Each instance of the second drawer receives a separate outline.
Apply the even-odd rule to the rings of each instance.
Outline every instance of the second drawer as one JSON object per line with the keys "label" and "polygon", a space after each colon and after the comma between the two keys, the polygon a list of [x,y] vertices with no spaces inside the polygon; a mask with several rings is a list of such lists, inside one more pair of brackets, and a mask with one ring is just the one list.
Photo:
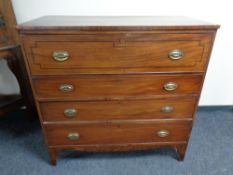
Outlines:
{"label": "second drawer", "polygon": [[195,94],[199,94],[200,89],[202,82],[203,76],[199,74],[195,75],[186,74],[162,75],[155,74],[151,75],[107,75],[85,76],[63,77],[34,77],[34,85],[36,93],[37,98],[42,99],[57,98],[64,99],[89,100],[123,99],[134,98],[150,98],[156,96],[163,96]]}
{"label": "second drawer", "polygon": [[196,101],[197,101],[196,97],[190,96],[185,97],[171,98],[156,99],[144,100],[127,100],[105,101],[98,101],[76,102],[75,101],[69,102],[40,102],[39,104],[41,113],[44,121],[80,121],[84,120],[88,121],[99,120],[129,119],[152,119],[156,118],[160,119],[165,118],[192,118],[193,113],[195,109]]}

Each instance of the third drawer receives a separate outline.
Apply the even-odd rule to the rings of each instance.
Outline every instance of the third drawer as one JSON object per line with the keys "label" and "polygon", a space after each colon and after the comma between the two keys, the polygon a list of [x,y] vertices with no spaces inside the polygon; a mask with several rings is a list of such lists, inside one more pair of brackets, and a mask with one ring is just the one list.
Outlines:
{"label": "third drawer", "polygon": [[141,100],[125,100],[103,101],[92,101],[80,102],[76,101],[62,102],[39,102],[40,110],[44,121],[84,121],[113,120],[136,119],[163,119],[176,118],[180,119],[185,118],[192,118],[195,108],[197,100],[196,96],[187,96],[183,97],[175,97],[155,99]]}

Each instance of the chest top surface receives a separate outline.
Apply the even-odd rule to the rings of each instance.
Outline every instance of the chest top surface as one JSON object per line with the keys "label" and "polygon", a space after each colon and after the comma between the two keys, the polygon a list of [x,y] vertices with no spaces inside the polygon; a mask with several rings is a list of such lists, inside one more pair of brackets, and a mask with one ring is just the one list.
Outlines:
{"label": "chest top surface", "polygon": [[194,19],[188,17],[174,16],[45,16],[40,18],[20,24],[16,27],[22,32],[28,32],[37,30],[38,31],[57,30],[61,31],[68,30],[95,30],[99,31],[116,30],[183,30],[187,29],[194,30],[208,30],[212,29],[213,30],[219,28],[219,25],[214,24],[207,22]]}

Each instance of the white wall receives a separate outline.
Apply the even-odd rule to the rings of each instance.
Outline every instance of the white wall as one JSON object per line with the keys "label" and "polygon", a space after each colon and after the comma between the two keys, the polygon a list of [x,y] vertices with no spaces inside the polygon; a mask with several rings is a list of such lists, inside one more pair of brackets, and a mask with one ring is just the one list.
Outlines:
{"label": "white wall", "polygon": [[166,15],[171,16],[175,15],[184,16],[188,16],[205,20],[220,24],[221,27],[217,35],[216,41],[204,86],[200,104],[203,105],[233,105],[233,31],[233,24],[232,20],[233,12],[231,2],[230,0],[212,1],[214,0],[194,0],[190,1],[184,0],[178,0],[174,1],[168,0],[162,0],[160,1],[152,0],[88,0],[13,0],[14,9],[19,23],[35,18],[46,15],[86,15],[90,16],[95,15],[116,15],[120,16],[125,15],[140,15],[145,16],[149,15],[158,16]]}

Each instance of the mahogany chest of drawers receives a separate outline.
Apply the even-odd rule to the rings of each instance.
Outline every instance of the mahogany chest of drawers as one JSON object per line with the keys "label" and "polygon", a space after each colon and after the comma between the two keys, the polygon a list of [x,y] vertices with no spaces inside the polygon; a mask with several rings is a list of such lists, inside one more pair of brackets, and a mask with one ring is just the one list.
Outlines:
{"label": "mahogany chest of drawers", "polygon": [[216,32],[219,26],[183,17],[77,17],[47,16],[18,26],[23,44],[25,56],[25,62],[33,91],[46,141],[47,142],[52,164],[56,164],[57,156],[60,151],[67,150],[94,151],[123,151],[149,149],[164,147],[176,148],[180,160],[183,160],[191,131],[200,94]]}

